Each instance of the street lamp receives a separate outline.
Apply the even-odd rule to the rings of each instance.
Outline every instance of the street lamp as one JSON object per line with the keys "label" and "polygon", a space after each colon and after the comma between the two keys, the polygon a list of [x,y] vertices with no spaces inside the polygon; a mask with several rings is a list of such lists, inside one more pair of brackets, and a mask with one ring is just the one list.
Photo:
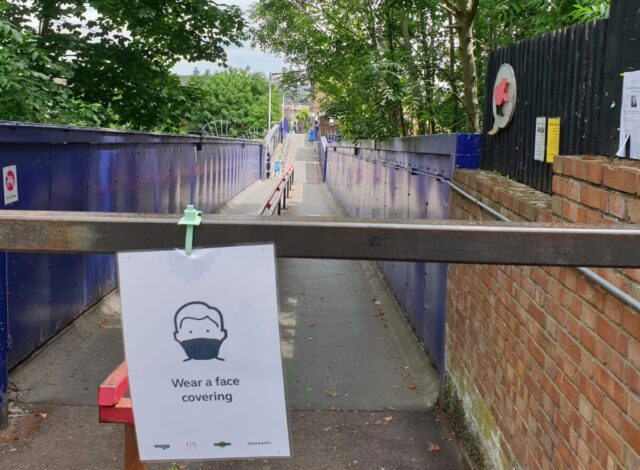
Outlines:
{"label": "street lamp", "polygon": [[[279,76],[284,75],[284,72],[270,72],[269,75],[269,89],[268,112],[268,133],[271,129],[272,123],[271,119],[272,113],[272,78],[275,76]],[[284,93],[283,95],[283,108],[284,106]]]}

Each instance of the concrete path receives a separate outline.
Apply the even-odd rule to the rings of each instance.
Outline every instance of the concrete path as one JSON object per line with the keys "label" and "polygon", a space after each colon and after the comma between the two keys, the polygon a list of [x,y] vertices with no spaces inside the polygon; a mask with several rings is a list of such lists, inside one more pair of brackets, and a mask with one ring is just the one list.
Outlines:
{"label": "concrete path", "polygon": [[[433,406],[437,397],[438,379],[390,293],[373,264],[354,261],[280,260],[278,265],[281,312],[282,346],[294,458],[285,460],[149,465],[150,469],[327,469],[336,470],[349,468],[380,469],[465,468],[458,446],[443,417]],[[29,360],[12,372],[14,413],[23,415],[23,424],[15,428],[27,438],[19,442],[0,443],[0,469],[114,469],[122,467],[122,426],[98,424],[95,403],[95,388],[122,359],[122,351],[118,295],[114,293],[101,302]],[[312,149],[302,136],[293,136],[290,148],[295,157],[296,179],[287,213],[295,215],[335,215],[343,213],[320,179],[320,168]],[[223,210],[229,214],[255,214],[268,195],[265,184],[259,183],[248,189]]]}

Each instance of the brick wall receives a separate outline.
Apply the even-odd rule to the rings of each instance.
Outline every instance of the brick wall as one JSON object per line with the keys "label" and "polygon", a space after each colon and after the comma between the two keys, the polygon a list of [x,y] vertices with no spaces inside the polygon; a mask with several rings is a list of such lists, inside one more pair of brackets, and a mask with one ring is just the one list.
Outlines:
{"label": "brick wall", "polygon": [[[447,368],[473,426],[480,435],[492,467],[509,468],[516,465],[533,469],[585,468],[591,469],[640,468],[640,315],[589,281],[574,268],[554,268],[458,265],[449,267],[447,310]],[[511,219],[546,222],[561,221],[596,223],[640,222],[640,163],[592,157],[561,157],[554,164],[553,196],[538,192],[493,173],[481,171],[458,171],[455,176],[456,183]],[[636,298],[640,298],[640,270],[596,269],[598,273]],[[492,216],[461,196],[453,196],[452,219],[493,220]]]}

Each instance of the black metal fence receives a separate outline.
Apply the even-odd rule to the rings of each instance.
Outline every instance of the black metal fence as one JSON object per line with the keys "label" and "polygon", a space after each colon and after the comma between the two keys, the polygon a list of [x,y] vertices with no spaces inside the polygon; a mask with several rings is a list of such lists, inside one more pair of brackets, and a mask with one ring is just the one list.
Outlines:
{"label": "black metal fence", "polygon": [[[484,137],[482,167],[499,172],[511,178],[545,192],[551,192],[552,169],[550,164],[534,160],[536,117],[561,117],[560,153],[564,155],[579,154],[595,154],[613,156],[617,147],[623,72],[640,68],[640,13],[636,0],[612,0],[610,19],[575,26],[526,40],[491,52],[487,69],[484,118]],[[516,109],[511,124],[494,136],[486,135],[494,123],[492,106],[493,88],[498,70],[503,63],[511,64],[516,74],[518,93]]]}

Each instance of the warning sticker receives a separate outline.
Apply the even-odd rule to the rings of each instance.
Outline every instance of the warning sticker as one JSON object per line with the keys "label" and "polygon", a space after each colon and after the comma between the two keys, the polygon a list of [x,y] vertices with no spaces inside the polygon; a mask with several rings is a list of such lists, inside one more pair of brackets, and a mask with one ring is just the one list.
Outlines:
{"label": "warning sticker", "polygon": [[4,200],[4,204],[7,205],[18,201],[18,189],[17,170],[15,165],[10,166],[3,168],[3,178]]}

